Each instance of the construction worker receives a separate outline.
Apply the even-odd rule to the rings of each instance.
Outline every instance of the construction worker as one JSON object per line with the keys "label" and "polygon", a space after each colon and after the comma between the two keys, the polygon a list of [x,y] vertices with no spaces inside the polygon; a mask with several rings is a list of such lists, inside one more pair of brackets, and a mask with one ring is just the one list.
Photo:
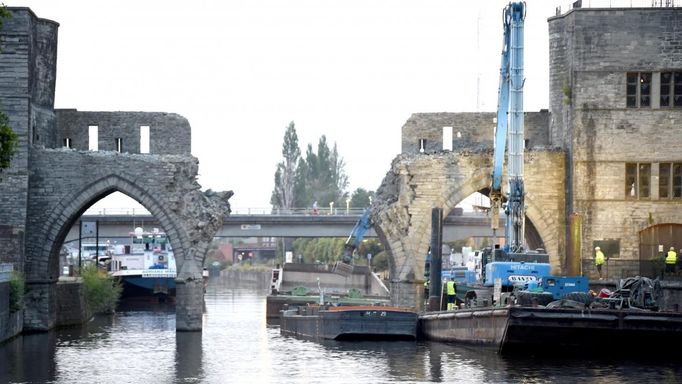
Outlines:
{"label": "construction worker", "polygon": [[424,281],[424,294],[427,300],[428,300],[429,296],[429,281],[428,279]]}
{"label": "construction worker", "polygon": [[447,310],[454,310],[455,308],[456,287],[455,285],[454,278],[451,276],[447,282],[446,285],[447,303]]}
{"label": "construction worker", "polygon": [[666,269],[666,273],[674,274],[675,272],[675,268],[677,261],[677,254],[675,251],[674,247],[670,246],[669,250],[665,259]]}
{"label": "construction worker", "polygon": [[599,246],[595,247],[595,265],[597,269],[599,276],[600,281],[602,278],[602,265],[603,265],[605,261],[605,257],[603,253],[601,251]]}

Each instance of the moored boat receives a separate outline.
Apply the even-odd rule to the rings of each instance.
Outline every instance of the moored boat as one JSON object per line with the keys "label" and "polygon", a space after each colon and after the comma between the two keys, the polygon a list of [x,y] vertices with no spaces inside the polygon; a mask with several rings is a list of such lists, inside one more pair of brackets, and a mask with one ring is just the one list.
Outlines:
{"label": "moored boat", "polygon": [[648,355],[660,355],[677,346],[682,340],[682,313],[644,311],[637,309],[604,309],[527,307],[509,306],[501,307],[478,308],[426,313],[420,316],[419,325],[421,336],[429,340],[451,342],[488,347],[502,354],[546,355],[555,354],[585,354],[604,353],[610,355],[634,353],[633,345],[640,351],[646,350]]}
{"label": "moored boat", "polygon": [[175,295],[176,264],[173,252],[166,234],[156,229],[149,233],[138,227],[130,235],[131,240],[129,245],[116,245],[109,264],[109,274],[121,280],[124,290],[124,296],[144,296],[151,295],[163,298]]}
{"label": "moored boat", "polygon": [[379,339],[394,340],[417,339],[417,312],[411,308],[388,306],[330,306],[308,305],[282,311],[281,315],[280,330],[281,334],[312,339]]}

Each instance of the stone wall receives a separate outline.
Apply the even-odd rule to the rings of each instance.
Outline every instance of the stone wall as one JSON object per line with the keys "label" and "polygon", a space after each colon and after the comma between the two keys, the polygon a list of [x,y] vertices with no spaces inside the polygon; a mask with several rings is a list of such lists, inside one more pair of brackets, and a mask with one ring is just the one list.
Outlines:
{"label": "stone wall", "polygon": [[61,281],[56,285],[57,291],[57,315],[56,326],[67,326],[84,324],[94,315],[88,310],[85,299],[84,292],[84,287],[82,281],[74,279],[73,281]]}
{"label": "stone wall", "polygon": [[[401,153],[420,153],[420,139],[426,139],[425,153],[441,152],[443,148],[443,127],[452,127],[453,137],[452,147],[455,151],[464,149],[473,150],[485,148],[492,148],[493,144],[496,113],[491,112],[471,113],[414,113],[405,123],[402,128],[402,148]],[[528,148],[541,147],[547,147],[549,143],[548,131],[549,115],[547,109],[539,112],[529,112],[524,114],[525,137]]]}
{"label": "stone wall", "polygon": [[117,151],[117,139],[120,139],[122,152],[134,154],[140,154],[141,143],[140,126],[149,126],[149,154],[168,154],[189,155],[191,151],[191,131],[189,123],[184,117],[173,113],[129,112],[82,112],[72,109],[60,109],[56,111],[58,119],[57,141],[49,147],[58,148],[64,145],[64,139],[68,137],[71,141],[71,148],[79,150],[89,150],[89,126],[98,126],[98,150],[103,151]]}
{"label": "stone wall", "polygon": [[[17,270],[25,272],[27,289],[24,321],[26,330],[48,330],[58,323],[57,281],[60,249],[67,232],[86,209],[108,194],[119,191],[138,201],[154,215],[171,238],[177,259],[179,288],[178,297],[179,328],[185,327],[192,330],[201,328],[202,303],[195,300],[195,280],[201,281],[201,266],[210,242],[229,210],[228,200],[232,192],[201,192],[197,182],[198,162],[191,154],[191,129],[187,120],[177,114],[137,112],[79,112],[74,109],[54,110],[58,23],[38,18],[29,8],[8,8],[12,14],[0,32],[0,107],[9,117],[11,127],[19,135],[19,145],[10,168],[0,173],[0,261],[12,262]],[[143,124],[150,127],[150,154],[140,154],[140,128]],[[98,151],[88,151],[89,125],[98,125]],[[65,138],[70,138],[71,149],[62,149]],[[117,139],[121,140],[121,153],[117,152]],[[181,292],[184,287],[190,287],[187,292]]]}
{"label": "stone wall", "polygon": [[54,127],[54,114],[51,110],[54,100],[58,24],[53,21],[37,18],[29,8],[10,8],[11,17],[4,20],[3,27],[0,31],[0,110],[8,115],[10,125],[19,138],[18,148],[12,159],[10,168],[0,172],[0,262],[12,262],[17,270],[23,270],[25,221],[27,215],[29,147],[34,143],[39,144],[49,136],[50,129]]}
{"label": "stone wall", "polygon": [[[431,240],[431,211],[433,207],[442,208],[445,216],[466,197],[489,186],[492,166],[492,149],[474,151],[448,152],[418,154],[402,154],[396,158],[377,192],[377,198],[373,204],[372,218],[375,230],[390,254],[391,280],[396,282],[417,282],[422,279],[425,259]],[[536,245],[547,249],[554,272],[559,273],[564,266],[565,248],[564,153],[560,151],[527,151],[525,158],[526,216],[533,224],[543,244]],[[418,298],[414,287],[400,288]]]}
{"label": "stone wall", "polygon": [[[640,8],[576,9],[549,19],[550,43],[550,84],[551,142],[564,147],[571,160],[567,167],[567,211],[579,213],[583,218],[582,259],[591,260],[593,241],[608,239],[620,241],[620,254],[610,256],[615,266],[619,265],[618,275],[630,272],[640,255],[639,232],[654,224],[682,222],[682,199],[659,198],[658,189],[660,163],[682,162],[682,131],[680,127],[682,108],[660,107],[660,72],[665,71],[682,71],[682,35],[678,32],[682,21],[682,8]],[[651,72],[651,106],[638,108],[626,107],[626,76],[627,72]],[[644,198],[632,197],[625,185],[626,163],[646,163],[651,165],[651,196]],[[667,244],[682,247],[681,239],[679,244]]]}
{"label": "stone wall", "polygon": [[[59,272],[58,264],[60,247],[69,230],[87,208],[106,195],[118,191],[135,199],[151,212],[171,239],[178,268],[178,280],[186,280],[191,283],[180,286],[195,288],[191,281],[201,279],[201,268],[208,246],[221,225],[224,215],[230,213],[228,200],[232,192],[217,193],[210,191],[202,193],[196,179],[198,163],[195,157],[175,155],[125,154],[108,151],[92,152],[64,148],[56,149],[33,148],[31,152],[31,174],[29,192],[26,252],[27,306],[25,321],[27,328],[38,330],[49,329],[56,324],[56,298],[53,291]],[[183,304],[185,313],[195,310],[201,313],[202,304],[193,302]],[[195,295],[191,293],[179,297],[190,299]],[[193,321],[201,317],[193,314]]]}
{"label": "stone wall", "polygon": [[21,333],[23,324],[23,311],[10,312],[9,305],[9,282],[0,282],[0,344],[5,341]]}

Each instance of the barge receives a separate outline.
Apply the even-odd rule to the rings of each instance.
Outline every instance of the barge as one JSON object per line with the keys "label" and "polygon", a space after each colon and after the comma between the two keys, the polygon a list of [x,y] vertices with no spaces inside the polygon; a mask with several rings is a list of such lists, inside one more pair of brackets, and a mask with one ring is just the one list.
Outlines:
{"label": "barge", "polygon": [[279,324],[281,311],[288,307],[312,305],[320,302],[320,295],[324,297],[323,304],[338,306],[367,305],[390,305],[390,295],[388,290],[381,280],[365,266],[355,266],[349,276],[344,276],[334,273],[327,265],[286,263],[282,268],[276,268],[272,270],[270,293],[266,300],[266,317],[268,324]]}
{"label": "barge", "polygon": [[302,306],[282,311],[280,323],[280,334],[316,340],[324,339],[337,340],[362,340],[371,339],[394,340],[415,340],[417,336],[417,327],[418,315],[415,309],[389,306]]}
{"label": "barge", "polygon": [[583,354],[604,353],[610,355],[633,352],[632,346],[649,354],[661,354],[680,345],[682,341],[682,314],[675,312],[653,312],[634,308],[622,309],[590,309],[506,306],[482,308],[460,309],[454,311],[426,312],[419,317],[420,336],[429,340],[452,342],[487,347],[495,350],[504,355],[519,354]]}

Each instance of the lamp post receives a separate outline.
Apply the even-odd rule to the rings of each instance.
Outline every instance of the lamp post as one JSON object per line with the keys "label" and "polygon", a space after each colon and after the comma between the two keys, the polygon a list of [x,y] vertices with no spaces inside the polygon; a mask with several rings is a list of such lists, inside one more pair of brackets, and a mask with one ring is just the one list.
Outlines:
{"label": "lamp post", "polygon": [[350,202],[351,201],[350,198],[347,198],[346,201],[346,215],[348,215],[349,214]]}
{"label": "lamp post", "polygon": [[334,203],[333,201],[329,203],[330,209],[330,215],[334,214],[333,213],[333,207]]}

